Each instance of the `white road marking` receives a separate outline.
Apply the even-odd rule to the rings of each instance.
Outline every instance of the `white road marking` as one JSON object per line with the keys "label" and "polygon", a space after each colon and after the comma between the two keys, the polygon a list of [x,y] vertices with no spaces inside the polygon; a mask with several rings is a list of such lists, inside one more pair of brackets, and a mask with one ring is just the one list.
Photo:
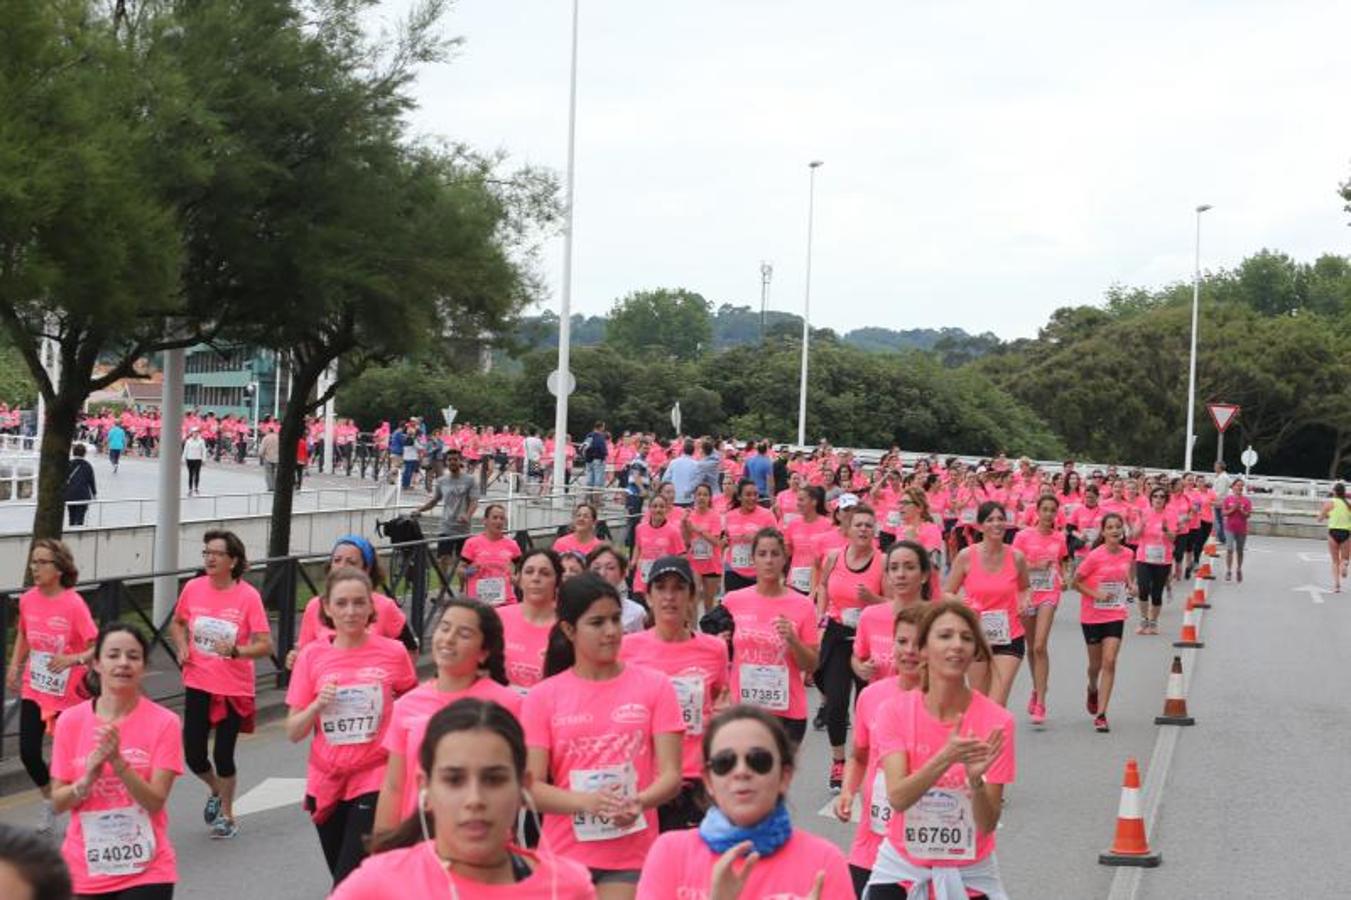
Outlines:
{"label": "white road marking", "polygon": [[1326,590],[1318,586],[1306,584],[1302,586],[1292,588],[1292,592],[1308,593],[1314,604],[1321,604],[1325,603],[1324,595]]}
{"label": "white road marking", "polygon": [[1328,553],[1320,553],[1304,552],[1302,551],[1297,554],[1301,560],[1305,562],[1312,563],[1328,562],[1331,558]]}
{"label": "white road marking", "polygon": [[306,778],[299,778],[268,777],[235,801],[235,813],[237,817],[270,810],[290,805],[299,807],[304,797]]}

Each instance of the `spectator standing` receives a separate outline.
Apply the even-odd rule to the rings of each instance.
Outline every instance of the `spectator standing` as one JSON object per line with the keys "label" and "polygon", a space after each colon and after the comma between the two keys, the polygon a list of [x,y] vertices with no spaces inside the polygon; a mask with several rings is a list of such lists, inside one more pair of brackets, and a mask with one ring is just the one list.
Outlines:
{"label": "spectator standing", "polygon": [[69,522],[72,527],[83,525],[90,501],[97,496],[96,479],[94,469],[85,457],[87,451],[83,442],[76,442],[72,449],[72,458],[69,463],[67,478],[64,487],[64,499],[67,505]]}
{"label": "spectator standing", "polygon": [[279,461],[279,437],[277,432],[268,430],[264,433],[259,445],[259,459],[264,471],[266,489],[270,492],[275,490],[276,474]]}
{"label": "spectator standing", "polygon": [[1227,473],[1225,463],[1218,460],[1215,464],[1215,476],[1212,486],[1214,493],[1214,503],[1213,507],[1217,542],[1221,544],[1226,544],[1226,526],[1222,509],[1225,499],[1229,494],[1234,479]]}

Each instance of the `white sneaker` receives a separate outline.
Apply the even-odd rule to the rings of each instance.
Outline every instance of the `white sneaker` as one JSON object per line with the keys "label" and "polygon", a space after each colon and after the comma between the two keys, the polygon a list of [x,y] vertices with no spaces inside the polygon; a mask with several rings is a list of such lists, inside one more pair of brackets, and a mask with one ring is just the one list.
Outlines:
{"label": "white sneaker", "polygon": [[41,806],[36,831],[40,834],[50,834],[53,830],[55,823],[55,816],[52,805],[50,800],[43,799]]}

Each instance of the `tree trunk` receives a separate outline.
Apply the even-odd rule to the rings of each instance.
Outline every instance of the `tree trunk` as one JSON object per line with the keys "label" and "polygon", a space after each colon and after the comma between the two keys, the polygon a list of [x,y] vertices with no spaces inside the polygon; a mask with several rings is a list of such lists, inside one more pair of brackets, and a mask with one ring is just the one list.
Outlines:
{"label": "tree trunk", "polygon": [[304,432],[304,419],[307,401],[317,384],[319,375],[327,363],[317,366],[312,362],[296,364],[279,433],[279,457],[272,508],[268,552],[269,558],[289,555],[293,497],[297,468],[296,456],[298,443]]}
{"label": "tree trunk", "polygon": [[47,405],[41,447],[35,512],[32,531],[34,538],[62,538],[65,514],[64,491],[69,465],[70,453],[82,399],[76,400],[77,389],[68,384],[62,384],[53,402]]}
{"label": "tree trunk", "polygon": [[1347,429],[1339,428],[1336,432],[1336,437],[1334,441],[1332,457],[1329,472],[1329,480],[1338,480],[1343,458],[1347,450],[1351,448],[1351,433]]}

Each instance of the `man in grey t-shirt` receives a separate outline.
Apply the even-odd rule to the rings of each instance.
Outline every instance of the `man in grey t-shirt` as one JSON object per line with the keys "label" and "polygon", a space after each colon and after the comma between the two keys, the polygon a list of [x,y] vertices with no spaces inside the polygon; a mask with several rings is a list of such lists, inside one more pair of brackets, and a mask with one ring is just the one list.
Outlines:
{"label": "man in grey t-shirt", "polygon": [[469,534],[478,499],[478,484],[476,479],[464,471],[463,456],[458,448],[448,448],[446,452],[447,474],[438,479],[432,495],[425,504],[416,510],[418,514],[431,510],[439,501],[443,503],[439,534],[443,539],[438,544],[437,554],[444,568],[449,566],[451,557],[456,556]]}

